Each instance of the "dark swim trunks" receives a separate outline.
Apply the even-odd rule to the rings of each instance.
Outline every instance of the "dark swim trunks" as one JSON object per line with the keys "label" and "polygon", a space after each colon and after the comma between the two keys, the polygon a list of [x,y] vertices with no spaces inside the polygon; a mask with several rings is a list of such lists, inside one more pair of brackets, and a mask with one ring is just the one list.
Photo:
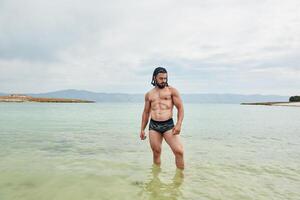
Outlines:
{"label": "dark swim trunks", "polygon": [[172,118],[168,119],[170,120],[162,121],[156,121],[152,119],[150,120],[149,129],[150,130],[154,130],[162,134],[167,131],[172,129],[174,127],[174,123]]}

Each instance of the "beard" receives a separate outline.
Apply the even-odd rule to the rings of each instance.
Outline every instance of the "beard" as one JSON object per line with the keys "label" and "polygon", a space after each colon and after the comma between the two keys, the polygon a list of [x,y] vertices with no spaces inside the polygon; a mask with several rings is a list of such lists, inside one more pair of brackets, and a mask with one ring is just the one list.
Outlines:
{"label": "beard", "polygon": [[165,88],[166,84],[167,83],[160,83],[162,84],[157,83],[158,88],[162,89]]}

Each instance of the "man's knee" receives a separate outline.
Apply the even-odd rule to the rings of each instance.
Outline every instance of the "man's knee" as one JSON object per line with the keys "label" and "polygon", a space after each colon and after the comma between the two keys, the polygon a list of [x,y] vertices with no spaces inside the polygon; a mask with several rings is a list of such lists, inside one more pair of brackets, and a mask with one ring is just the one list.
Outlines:
{"label": "man's knee", "polygon": [[156,148],[152,148],[152,149],[154,156],[160,156],[161,152],[161,147],[154,147]]}
{"label": "man's knee", "polygon": [[176,156],[183,156],[184,153],[183,148],[175,148],[173,151],[173,152],[175,155]]}

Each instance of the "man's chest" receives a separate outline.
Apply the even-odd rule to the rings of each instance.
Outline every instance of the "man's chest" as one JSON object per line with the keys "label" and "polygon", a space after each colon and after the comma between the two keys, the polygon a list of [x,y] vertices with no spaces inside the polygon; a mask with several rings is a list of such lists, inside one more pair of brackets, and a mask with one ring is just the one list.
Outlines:
{"label": "man's chest", "polygon": [[153,93],[150,97],[150,101],[153,102],[168,101],[172,101],[172,96],[171,92],[167,91],[163,92],[162,90],[161,92],[157,92]]}

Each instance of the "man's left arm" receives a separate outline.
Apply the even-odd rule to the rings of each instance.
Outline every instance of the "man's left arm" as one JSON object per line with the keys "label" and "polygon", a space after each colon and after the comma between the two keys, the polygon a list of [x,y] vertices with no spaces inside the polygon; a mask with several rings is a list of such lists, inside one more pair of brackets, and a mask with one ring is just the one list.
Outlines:
{"label": "man's left arm", "polygon": [[172,96],[173,102],[175,106],[176,107],[178,112],[177,113],[177,121],[175,127],[173,129],[173,134],[179,134],[181,130],[181,127],[184,116],[184,112],[183,103],[179,93],[177,90],[178,89],[172,88]]}

